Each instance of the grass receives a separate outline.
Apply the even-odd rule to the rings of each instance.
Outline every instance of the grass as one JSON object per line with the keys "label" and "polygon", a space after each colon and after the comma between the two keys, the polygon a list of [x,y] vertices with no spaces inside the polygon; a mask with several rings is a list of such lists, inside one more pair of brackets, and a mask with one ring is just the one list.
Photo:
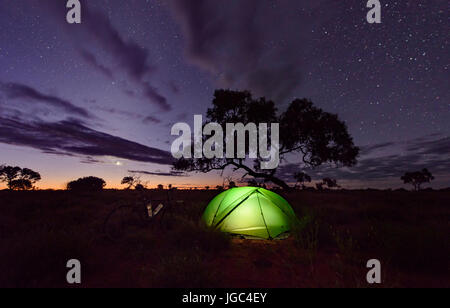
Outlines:
{"label": "grass", "polygon": [[[140,196],[132,191],[108,191],[92,194],[78,194],[62,191],[9,192],[0,190],[0,287],[65,287],[66,261],[73,258],[81,260],[83,287],[360,287],[367,287],[365,280],[367,260],[375,258],[382,262],[383,287],[450,286],[449,272],[450,238],[450,192],[423,192],[419,193],[367,191],[327,192],[297,192],[284,195],[299,216],[299,223],[287,240],[271,241],[256,241],[235,239],[203,227],[199,221],[203,210],[217,192],[211,191],[179,191],[175,197],[178,201],[162,224],[144,228],[135,228],[118,242],[112,242],[102,234],[102,225],[106,216],[117,204],[134,202]],[[164,192],[151,192],[154,199],[164,199]]]}

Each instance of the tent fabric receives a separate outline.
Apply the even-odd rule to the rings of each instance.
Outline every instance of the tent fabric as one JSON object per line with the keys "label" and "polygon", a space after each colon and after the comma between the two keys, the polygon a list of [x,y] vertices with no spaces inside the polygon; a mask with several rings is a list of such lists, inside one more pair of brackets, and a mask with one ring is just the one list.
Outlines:
{"label": "tent fabric", "polygon": [[241,187],[230,189],[218,195],[210,202],[203,215],[202,221],[208,226],[227,233],[239,235],[250,238],[274,239],[289,231],[296,220],[296,215],[292,208],[286,200],[277,194],[266,189],[255,187]]}

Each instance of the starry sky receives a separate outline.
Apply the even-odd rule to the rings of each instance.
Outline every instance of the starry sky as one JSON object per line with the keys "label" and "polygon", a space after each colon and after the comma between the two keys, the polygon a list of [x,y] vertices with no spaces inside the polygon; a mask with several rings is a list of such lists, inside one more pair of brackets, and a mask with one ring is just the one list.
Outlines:
{"label": "starry sky", "polygon": [[[328,176],[337,178],[344,187],[401,187],[400,176],[405,172],[427,168],[437,176],[433,187],[450,187],[450,116],[448,39],[449,35],[448,2],[442,0],[382,1],[382,24],[367,24],[366,0],[335,1],[271,0],[134,0],[124,1],[114,0],[82,1],[82,25],[67,24],[65,0],[13,1],[0,0],[0,164],[28,167],[40,172],[43,179],[37,186],[41,188],[63,188],[67,182],[82,176],[92,175],[104,178],[110,188],[119,187],[121,178],[131,173],[139,175],[152,186],[171,183],[180,187],[223,184],[220,174],[182,174],[171,172],[170,144],[175,139],[170,134],[170,127],[178,121],[192,123],[194,114],[205,114],[216,88],[251,90],[254,95],[273,99],[282,112],[294,98],[308,98],[325,110],[339,115],[348,125],[355,142],[362,150],[358,166],[338,170],[327,166],[309,172],[316,180]],[[289,182],[299,163],[290,157],[277,173]],[[224,175],[233,175],[229,169]]]}

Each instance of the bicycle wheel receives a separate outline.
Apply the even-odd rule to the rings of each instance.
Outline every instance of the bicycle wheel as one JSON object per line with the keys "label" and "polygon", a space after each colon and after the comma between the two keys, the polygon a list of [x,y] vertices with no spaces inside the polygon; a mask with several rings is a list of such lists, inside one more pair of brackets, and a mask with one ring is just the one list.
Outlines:
{"label": "bicycle wheel", "polygon": [[136,207],[132,206],[120,206],[112,211],[107,217],[104,224],[104,230],[105,234],[109,239],[114,240],[118,240],[124,237],[127,233],[132,232],[133,229],[139,228],[144,226],[144,218],[142,214]]}

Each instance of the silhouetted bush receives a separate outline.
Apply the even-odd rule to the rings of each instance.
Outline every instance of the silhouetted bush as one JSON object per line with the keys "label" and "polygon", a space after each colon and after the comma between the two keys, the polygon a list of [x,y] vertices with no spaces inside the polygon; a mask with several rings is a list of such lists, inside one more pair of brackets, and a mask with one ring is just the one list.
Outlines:
{"label": "silhouetted bush", "polygon": [[146,189],[144,185],[140,184],[138,184],[135,186],[135,190],[138,191],[144,191]]}
{"label": "silhouetted bush", "polygon": [[67,190],[76,191],[86,191],[91,192],[102,191],[105,186],[106,186],[106,182],[103,179],[91,176],[87,177],[81,178],[75,181],[69,182],[67,185]]}

